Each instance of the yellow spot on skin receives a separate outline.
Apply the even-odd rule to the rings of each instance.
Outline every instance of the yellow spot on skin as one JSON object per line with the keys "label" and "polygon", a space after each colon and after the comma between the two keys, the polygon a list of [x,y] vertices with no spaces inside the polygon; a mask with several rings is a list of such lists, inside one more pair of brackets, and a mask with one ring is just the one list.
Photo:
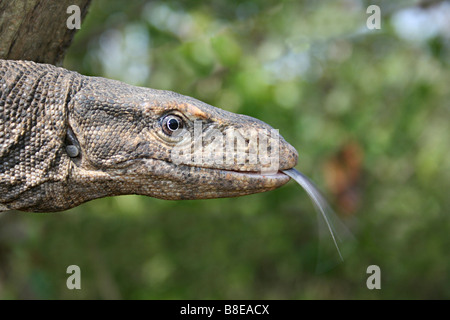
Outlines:
{"label": "yellow spot on skin", "polygon": [[177,110],[182,113],[189,117],[195,118],[208,119],[208,114],[203,111],[197,107],[191,104],[187,103],[179,103],[171,102],[171,103],[159,105],[150,103],[145,103],[141,105],[144,110],[144,115],[151,115],[154,113],[162,112],[166,111],[170,109]]}
{"label": "yellow spot on skin", "polygon": [[179,111],[183,112],[184,114],[193,116],[197,118],[201,118],[206,119],[208,118],[207,114],[198,108],[190,104],[180,104],[177,106]]}

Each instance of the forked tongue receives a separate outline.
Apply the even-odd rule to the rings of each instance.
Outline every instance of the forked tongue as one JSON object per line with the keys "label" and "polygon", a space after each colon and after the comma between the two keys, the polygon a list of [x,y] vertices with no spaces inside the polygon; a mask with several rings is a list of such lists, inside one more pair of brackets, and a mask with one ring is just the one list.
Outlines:
{"label": "forked tongue", "polygon": [[[338,218],[318,189],[307,177],[294,168],[290,169],[281,171],[293,179],[305,190],[312,201],[317,212],[323,219],[329,232],[330,232],[334,245],[336,248],[339,255],[340,260],[344,261],[341,251],[338,244],[342,241],[339,236],[335,229],[335,225],[340,222]],[[344,226],[340,226],[341,228]],[[346,233],[349,231],[345,231]]]}

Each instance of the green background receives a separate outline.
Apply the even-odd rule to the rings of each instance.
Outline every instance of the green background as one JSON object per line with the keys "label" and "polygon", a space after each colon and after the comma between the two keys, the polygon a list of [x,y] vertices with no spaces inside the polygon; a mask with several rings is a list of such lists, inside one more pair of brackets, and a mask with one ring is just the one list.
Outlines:
{"label": "green background", "polygon": [[[450,27],[444,28],[438,13],[450,12],[448,1],[424,9],[414,5],[419,1],[363,1],[355,0],[311,1],[141,1],[95,0],[66,57],[64,67],[85,74],[117,79],[131,84],[175,91],[227,110],[256,117],[276,128],[300,153],[298,169],[314,180],[351,231],[356,241],[344,240],[345,262],[336,265],[329,234],[319,234],[315,210],[306,194],[294,181],[272,192],[238,198],[188,201],[166,201],[140,196],[125,196],[95,200],[63,213],[44,214],[11,212],[0,216],[0,298],[81,299],[450,299],[449,175]],[[342,205],[340,195],[333,191],[333,163],[345,168],[355,156],[346,160],[339,156],[349,145],[355,146],[362,163],[350,165],[359,177],[352,184],[351,208]],[[368,30],[366,7],[377,3],[381,9],[381,30]],[[74,264],[81,268],[81,290],[68,290],[66,268]],[[366,285],[369,265],[378,265],[381,270],[381,290],[369,290]]]}

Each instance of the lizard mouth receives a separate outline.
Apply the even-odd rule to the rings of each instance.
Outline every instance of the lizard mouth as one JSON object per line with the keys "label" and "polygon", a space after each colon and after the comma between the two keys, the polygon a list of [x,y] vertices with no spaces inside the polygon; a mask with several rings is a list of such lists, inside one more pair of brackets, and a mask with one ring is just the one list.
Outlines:
{"label": "lizard mouth", "polygon": [[269,185],[273,184],[277,186],[281,183],[281,185],[289,181],[290,177],[285,174],[280,170],[276,172],[269,172],[240,170],[224,169],[220,168],[185,165],[175,165],[171,162],[163,161],[167,165],[172,166],[174,171],[178,171],[180,175],[186,178],[196,177],[202,180],[207,179],[207,180],[232,181],[236,183],[244,183],[249,182],[254,183],[255,187],[269,184]]}
{"label": "lizard mouth", "polygon": [[227,197],[234,197],[269,191],[281,187],[289,181],[290,177],[280,171],[273,174],[265,174],[264,172],[248,171],[241,171],[203,167],[192,166],[179,164],[177,165],[168,161],[152,159],[141,159],[145,162],[147,169],[147,173],[141,172],[138,174],[149,174],[160,181],[160,189],[163,190],[167,186],[167,191],[153,196],[166,199],[203,199]]}
{"label": "lizard mouth", "polygon": [[223,197],[234,197],[264,192],[276,189],[289,182],[290,177],[279,171],[273,174],[265,174],[260,172],[228,170],[220,169],[197,167],[193,167],[189,170],[191,173],[191,177],[187,178],[185,187],[188,195],[193,195],[194,199],[220,198]]}
{"label": "lizard mouth", "polygon": [[[142,158],[131,161],[122,162],[120,167],[123,172],[121,176],[128,176],[130,185],[134,186],[132,189],[132,193],[150,196],[162,199],[174,200],[191,199],[204,199],[234,197],[264,192],[276,189],[287,183],[291,178],[280,171],[271,174],[258,171],[242,171],[218,168],[194,166],[183,164],[176,164],[162,159],[146,158]],[[114,177],[117,173],[113,173],[106,169],[106,173]],[[285,170],[284,166],[279,170]]]}
{"label": "lizard mouth", "polygon": [[[281,170],[275,173],[264,173],[257,171],[242,171],[232,170],[214,169],[210,169],[216,171],[220,171],[226,174],[228,173],[234,177],[243,177],[259,179],[272,179],[277,180],[281,179],[285,180],[287,176],[288,175],[284,174]],[[289,181],[289,179],[286,180]]]}

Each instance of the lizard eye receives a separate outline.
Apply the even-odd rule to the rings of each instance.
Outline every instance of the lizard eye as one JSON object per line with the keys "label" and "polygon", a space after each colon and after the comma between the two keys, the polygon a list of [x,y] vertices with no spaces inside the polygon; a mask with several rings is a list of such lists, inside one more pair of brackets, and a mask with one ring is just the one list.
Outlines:
{"label": "lizard eye", "polygon": [[178,132],[183,128],[183,120],[179,117],[175,115],[168,115],[164,117],[163,116],[161,123],[164,133],[170,136],[174,135]]}

